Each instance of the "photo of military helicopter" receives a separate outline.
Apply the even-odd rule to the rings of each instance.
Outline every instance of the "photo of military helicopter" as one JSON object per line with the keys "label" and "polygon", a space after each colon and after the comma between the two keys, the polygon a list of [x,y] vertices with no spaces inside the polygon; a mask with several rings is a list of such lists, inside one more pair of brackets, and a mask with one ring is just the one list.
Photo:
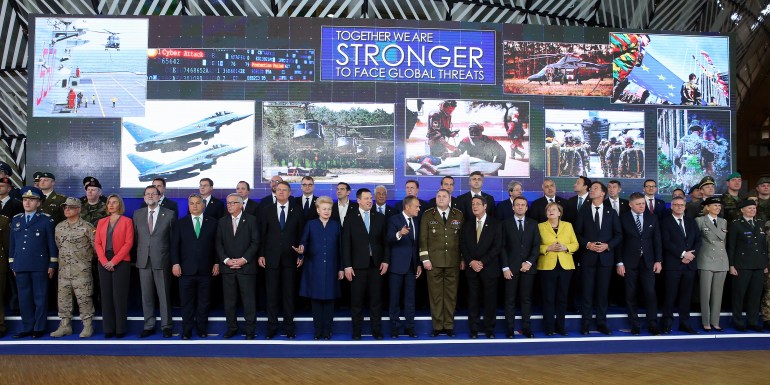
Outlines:
{"label": "photo of military helicopter", "polygon": [[504,46],[504,92],[515,94],[563,95],[567,96],[609,96],[612,88],[611,49],[608,44],[584,44],[505,41]]}

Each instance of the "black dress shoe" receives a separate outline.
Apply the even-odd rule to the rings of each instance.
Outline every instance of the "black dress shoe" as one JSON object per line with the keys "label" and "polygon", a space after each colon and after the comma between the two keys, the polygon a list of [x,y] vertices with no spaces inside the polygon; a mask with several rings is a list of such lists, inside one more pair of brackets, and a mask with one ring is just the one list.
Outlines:
{"label": "black dress shoe", "polygon": [[724,332],[724,329],[723,328],[712,325],[711,328],[711,330],[713,330],[717,332]]}
{"label": "black dress shoe", "polygon": [[447,336],[451,337],[455,337],[455,333],[453,329],[445,329],[445,332]]}
{"label": "black dress shoe", "polygon": [[770,330],[770,321],[764,321],[763,324],[763,328],[766,330]]}
{"label": "black dress shoe", "polygon": [[[749,329],[753,331],[758,333],[762,333],[763,331],[763,330],[762,326],[758,325],[753,325],[749,326]],[[34,339],[34,336],[33,337]]]}
{"label": "black dress shoe", "polygon": [[663,329],[662,327],[661,334],[670,334],[671,332],[671,328],[669,327],[664,327]]}
{"label": "black dress shoe", "polygon": [[256,334],[252,332],[253,333],[246,333],[245,339],[248,340],[254,340],[256,336]]}
{"label": "black dress shoe", "polygon": [[223,334],[223,338],[227,339],[231,338],[237,334],[237,330],[228,330]]}
{"label": "black dress shoe", "polygon": [[324,334],[322,338],[325,340],[331,340],[331,334],[329,333],[325,334]]}
{"label": "black dress shoe", "polygon": [[587,326],[581,326],[580,334],[581,333],[583,335],[588,335],[589,333],[589,327]]}
{"label": "black dress shoe", "polygon": [[393,339],[397,339],[399,336],[398,332],[391,332],[390,334],[390,338]]}
{"label": "black dress shoe", "polygon": [[139,337],[141,338],[145,338],[155,334],[155,330],[153,329],[151,330],[144,330],[140,333]]}
{"label": "black dress shoe", "polygon": [[549,330],[550,331],[546,331],[545,334],[547,336],[553,336],[554,334],[554,332]]}
{"label": "black dress shoe", "polygon": [[106,339],[110,339],[114,337],[115,337],[115,333],[105,333],[104,338]]}
{"label": "black dress shoe", "polygon": [[416,338],[418,337],[414,329],[406,329],[405,332],[405,334],[411,338]]}
{"label": "black dress shoe", "polygon": [[431,333],[431,337],[436,337],[440,335],[442,331],[437,329],[433,329]]}
{"label": "black dress shoe", "polygon": [[638,326],[632,326],[631,329],[631,334],[634,335],[640,335],[640,327]]}
{"label": "black dress shoe", "polygon": [[315,333],[313,339],[316,340],[320,340],[321,338],[321,334],[319,333]]}
{"label": "black dress shoe", "polygon": [[171,338],[173,334],[171,328],[167,328],[163,329],[163,338]]}
{"label": "black dress shoe", "polygon": [[116,333],[114,338],[121,339],[125,337],[125,333]]}
{"label": "black dress shoe", "polygon": [[[42,337],[47,333],[44,331],[34,331],[32,334],[32,338],[33,338],[37,339]],[[760,329],[761,331],[761,328]]]}
{"label": "black dress shoe", "polygon": [[562,329],[558,329],[557,328],[556,333],[563,336],[568,336],[568,332],[566,330]]}
{"label": "black dress shoe", "polygon": [[489,339],[495,339],[495,335],[494,332],[486,332],[486,337]]}
{"label": "black dress shoe", "polygon": [[506,333],[506,338],[507,338],[511,339],[515,337],[515,331],[513,330],[508,330]]}
{"label": "black dress shoe", "polygon": [[384,336],[382,332],[381,331],[377,331],[372,333],[373,337],[377,340],[383,340],[384,338]]}
{"label": "black dress shoe", "polygon": [[610,330],[607,325],[601,325],[597,327],[597,330],[601,333],[606,335],[610,335],[612,334]]}
{"label": "black dress shoe", "polygon": [[190,332],[183,332],[182,334],[182,338],[183,340],[187,340],[191,339],[192,333]]}
{"label": "black dress shoe", "polygon": [[29,337],[33,335],[33,332],[29,331],[23,331],[25,332],[20,332],[12,336],[16,339]]}
{"label": "black dress shoe", "polygon": [[362,339],[360,334],[353,334],[352,337],[352,339],[357,341]]}
{"label": "black dress shoe", "polygon": [[472,339],[476,339],[478,336],[478,332],[474,331],[471,331],[469,337]]}
{"label": "black dress shoe", "polygon": [[2,338],[6,336],[7,332],[5,331],[0,331],[0,338]]}
{"label": "black dress shoe", "polygon": [[689,334],[697,334],[699,333],[690,326],[691,325],[685,324],[680,324],[678,330]]}
{"label": "black dress shoe", "polygon": [[277,332],[274,330],[270,331],[268,331],[265,337],[265,339],[270,340],[274,338],[276,336]]}
{"label": "black dress shoe", "polygon": [[735,328],[737,331],[742,332],[746,332],[747,330],[745,326],[741,325],[736,325]]}
{"label": "black dress shoe", "polygon": [[651,335],[656,336],[660,334],[660,331],[657,326],[650,326],[648,330]]}
{"label": "black dress shoe", "polygon": [[197,334],[199,338],[207,338],[208,336],[208,332],[206,331],[198,331]]}
{"label": "black dress shoe", "polygon": [[531,329],[527,328],[524,328],[522,331],[522,335],[523,335],[527,338],[534,338],[534,334]]}
{"label": "black dress shoe", "polygon": [[292,340],[294,340],[296,338],[296,334],[293,332],[287,332],[287,339]]}

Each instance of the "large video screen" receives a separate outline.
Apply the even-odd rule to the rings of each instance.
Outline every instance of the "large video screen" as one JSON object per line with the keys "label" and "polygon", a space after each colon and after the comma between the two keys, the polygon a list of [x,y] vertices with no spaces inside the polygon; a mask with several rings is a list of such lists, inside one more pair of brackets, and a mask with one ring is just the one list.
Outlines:
{"label": "large video screen", "polygon": [[84,176],[98,177],[105,193],[117,192],[135,199],[154,177],[168,180],[168,196],[181,199],[197,189],[200,178],[213,178],[216,195],[232,192],[239,180],[250,182],[255,199],[268,193],[270,176],[279,175],[292,184],[294,194],[299,194],[299,182],[304,175],[316,178],[316,195],[333,195],[337,182],[348,182],[354,188],[386,185],[391,201],[404,198],[406,180],[418,179],[424,200],[430,198],[445,175],[455,176],[457,193],[468,190],[468,175],[477,170],[486,175],[483,189],[501,200],[507,197],[506,185],[517,179],[532,199],[538,196],[544,177],[555,180],[559,193],[570,194],[575,177],[585,175],[600,181],[622,180],[625,194],[639,190],[644,179],[658,179],[661,193],[692,185],[706,173],[720,180],[734,169],[735,111],[730,36],[683,35],[575,27],[420,21],[237,17],[55,17],[40,15],[31,17],[31,28],[27,170],[54,172],[57,192],[80,197]]}

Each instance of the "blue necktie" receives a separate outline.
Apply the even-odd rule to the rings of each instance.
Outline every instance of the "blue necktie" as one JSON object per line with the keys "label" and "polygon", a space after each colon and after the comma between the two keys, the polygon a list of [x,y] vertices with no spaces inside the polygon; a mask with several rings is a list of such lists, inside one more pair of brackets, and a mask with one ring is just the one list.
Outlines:
{"label": "blue necktie", "polygon": [[578,197],[578,210],[580,209],[583,203],[583,199],[582,197]]}
{"label": "blue necktie", "polygon": [[26,224],[30,224],[29,223],[31,219],[31,215],[26,215]]}
{"label": "blue necktie", "polygon": [[279,219],[281,230],[283,230],[285,226],[286,220],[285,212],[284,210],[285,206],[281,205],[283,206],[280,206],[281,210],[280,214]]}
{"label": "blue necktie", "polygon": [[364,220],[367,233],[369,233],[370,227],[369,211],[365,211],[364,214]]}

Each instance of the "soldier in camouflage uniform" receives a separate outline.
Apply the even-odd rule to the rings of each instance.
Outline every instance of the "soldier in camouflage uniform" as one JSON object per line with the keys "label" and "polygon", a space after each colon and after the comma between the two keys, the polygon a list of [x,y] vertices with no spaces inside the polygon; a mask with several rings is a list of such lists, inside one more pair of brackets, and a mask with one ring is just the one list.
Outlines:
{"label": "soldier in camouflage uniform", "polygon": [[727,221],[728,225],[733,221],[741,217],[741,213],[738,207],[740,202],[747,198],[740,193],[742,182],[741,174],[734,172],[727,177],[727,192],[723,194],[720,199],[723,208],[720,216],[724,217]]}
{"label": "soldier in camouflage uniform", "polygon": [[[763,324],[764,329],[770,330],[770,274],[765,274],[765,291],[763,296],[761,308]],[[764,225],[764,230],[768,246],[767,246],[770,251],[770,219]],[[768,252],[768,259],[770,259],[770,252]]]}
{"label": "soldier in camouflage uniform", "polygon": [[101,190],[102,186],[96,178],[92,177],[87,177],[84,181],[84,188],[86,192],[86,195],[80,198],[82,207],[81,208],[80,217],[91,224],[96,227],[99,220],[107,216],[106,209],[106,199],[102,194]]}
{"label": "soldier in camouflage uniform", "polygon": [[700,164],[700,159],[703,151],[703,142],[702,135],[703,129],[697,120],[693,120],[688,130],[688,135],[680,138],[674,150],[674,163],[676,171],[676,180],[684,184],[688,184],[694,182],[694,180],[687,180],[694,177],[696,170],[687,167],[694,162]]}
{"label": "soldier in camouflage uniform", "polygon": [[609,143],[606,139],[602,139],[599,144],[597,150],[600,167],[601,171],[602,171],[603,177],[608,177],[608,169],[606,166],[606,162],[604,161],[606,153],[609,147]]}
{"label": "soldier in camouflage uniform", "polygon": [[580,150],[575,144],[575,137],[569,133],[565,135],[565,143],[561,150],[561,156],[560,163],[561,171],[560,176],[577,176],[582,175],[583,167],[583,158]]}
{"label": "soldier in camouflage uniform", "polygon": [[442,333],[446,334],[451,337],[455,335],[454,330],[454,318],[461,265],[459,242],[463,219],[462,211],[449,207],[450,194],[447,190],[441,189],[436,194],[436,206],[429,209],[422,215],[419,236],[419,258],[426,272],[433,329],[431,336],[435,337]]}
{"label": "soldier in camouflage uniform", "polygon": [[561,145],[557,139],[553,137],[546,137],[546,175],[554,177],[556,176],[560,176],[560,157]]}
{"label": "soldier in camouflage uniform", "polygon": [[620,177],[625,178],[642,178],[644,175],[644,154],[643,150],[634,146],[634,140],[631,136],[624,139],[625,143],[625,148],[620,155],[620,158],[618,166],[618,172]]}
{"label": "soldier in camouflage uniform", "polygon": [[606,152],[604,160],[609,173],[611,178],[619,178],[620,176],[618,171],[619,167],[620,157],[624,149],[623,145],[619,142],[618,142],[616,137],[612,137],[610,140],[609,146]]}
{"label": "soldier in camouflage uniform", "polygon": [[71,322],[73,306],[72,293],[76,297],[84,327],[79,336],[81,338],[89,338],[93,333],[92,320],[94,313],[94,307],[91,297],[93,288],[92,271],[92,261],[95,255],[93,245],[95,228],[88,222],[80,218],[81,201],[71,197],[66,199],[64,206],[65,220],[57,225],[55,231],[55,239],[59,252],[58,307],[58,314],[61,319],[61,323],[57,330],[51,333],[51,337],[60,337],[72,334],[72,327]]}
{"label": "soldier in camouflage uniform", "polygon": [[54,191],[55,181],[55,176],[49,172],[41,172],[39,175],[39,179],[38,184],[40,189],[44,195],[44,199],[40,207],[40,211],[49,215],[54,220],[54,224],[61,222],[64,218],[62,206],[66,200],[65,196],[57,193]]}
{"label": "soldier in camouflage uniform", "polygon": [[770,220],[770,177],[762,177],[758,180],[756,189],[757,205],[757,217],[766,220]]}
{"label": "soldier in camouflage uniform", "polygon": [[590,151],[588,143],[583,144],[582,136],[576,135],[575,138],[575,143],[576,151],[578,151],[581,157],[582,167],[582,173],[579,175],[589,175],[591,170],[590,161]]}

